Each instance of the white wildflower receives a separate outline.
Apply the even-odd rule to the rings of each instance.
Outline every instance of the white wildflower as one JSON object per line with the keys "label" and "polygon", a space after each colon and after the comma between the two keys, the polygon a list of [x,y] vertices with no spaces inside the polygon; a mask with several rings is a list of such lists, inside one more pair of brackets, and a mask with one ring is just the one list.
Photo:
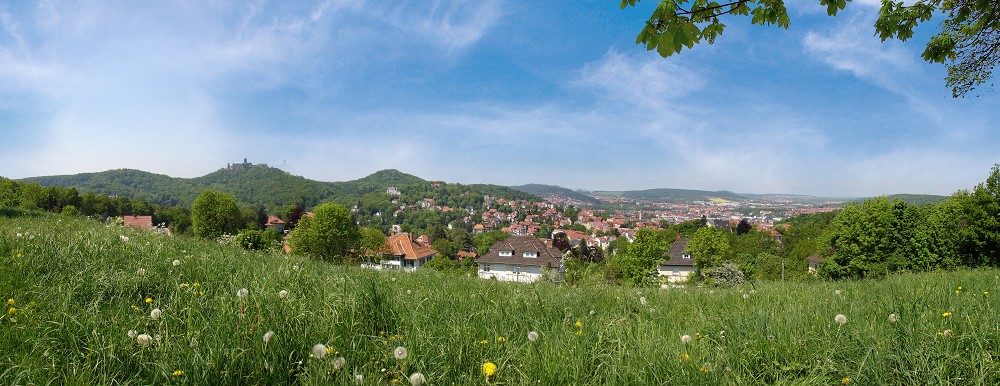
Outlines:
{"label": "white wildflower", "polygon": [[409,376],[409,382],[414,386],[422,386],[425,382],[425,378],[422,373],[416,372],[418,373],[414,373]]}
{"label": "white wildflower", "polygon": [[529,341],[534,342],[538,340],[539,336],[539,334],[535,331],[530,331],[527,336]]}
{"label": "white wildflower", "polygon": [[129,237],[128,237],[124,235],[120,235],[120,237],[121,241],[126,242],[128,242],[129,241]]}
{"label": "white wildflower", "polygon": [[311,351],[313,357],[318,358],[322,358],[326,355],[327,351],[327,349],[325,345],[321,344],[317,344],[315,345],[314,345]]}
{"label": "white wildflower", "polygon": [[280,290],[278,294],[279,298],[283,298],[281,299],[287,298],[289,294],[287,290]]}
{"label": "white wildflower", "polygon": [[275,333],[274,331],[270,331],[270,330],[263,334],[263,340],[265,344],[268,343],[274,337]]}
{"label": "white wildflower", "polygon": [[151,309],[150,315],[151,319],[155,320],[159,318],[160,318],[162,313],[160,309],[156,308],[152,310]]}
{"label": "white wildflower", "polygon": [[247,297],[249,293],[248,289],[244,288],[242,288],[237,291],[237,297],[242,299]]}
{"label": "white wildflower", "polygon": [[332,364],[333,370],[333,372],[336,372],[340,370],[346,363],[346,359],[342,356],[338,356],[338,357],[334,359]]}
{"label": "white wildflower", "polygon": [[181,265],[181,261],[176,259],[172,261],[172,265],[176,267],[177,266]]}
{"label": "white wildflower", "polygon": [[394,349],[393,353],[394,357],[398,360],[402,360],[406,358],[408,354],[407,348],[400,346]]}
{"label": "white wildflower", "polygon": [[891,322],[897,322],[899,319],[897,314],[893,313],[888,316],[888,320]]}
{"label": "white wildflower", "polygon": [[646,305],[647,303],[647,299],[644,297],[640,297],[640,302],[642,305]]}

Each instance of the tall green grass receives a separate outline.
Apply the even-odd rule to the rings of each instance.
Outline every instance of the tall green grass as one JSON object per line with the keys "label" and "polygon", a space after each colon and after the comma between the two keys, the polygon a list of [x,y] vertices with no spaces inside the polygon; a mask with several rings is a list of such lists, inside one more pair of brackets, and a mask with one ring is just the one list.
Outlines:
{"label": "tall green grass", "polygon": [[[163,236],[79,219],[56,216],[22,216],[0,217],[0,296],[14,301],[0,315],[0,384],[354,384],[358,374],[365,384],[408,384],[408,376],[419,371],[430,384],[568,384],[1000,384],[998,290],[1000,271],[986,270],[900,275],[862,282],[762,283],[729,289],[677,288],[566,287],[543,283],[523,285],[446,275],[426,270],[413,273],[371,271],[278,254],[249,252],[195,239]],[[490,379],[481,373],[484,362],[494,362],[500,370]],[[130,329],[153,338],[147,347],[128,335]],[[322,359],[310,355],[318,342],[330,349]],[[407,348],[407,358],[397,361],[392,352],[398,346]],[[344,357],[344,365],[334,372],[336,357]],[[154,307],[163,313],[157,320],[149,315]],[[532,330],[540,336],[534,343],[526,338]],[[843,326],[834,320],[839,313],[847,318]],[[267,330],[275,333],[268,343],[262,339]],[[245,299],[236,295],[243,287],[249,291]]]}

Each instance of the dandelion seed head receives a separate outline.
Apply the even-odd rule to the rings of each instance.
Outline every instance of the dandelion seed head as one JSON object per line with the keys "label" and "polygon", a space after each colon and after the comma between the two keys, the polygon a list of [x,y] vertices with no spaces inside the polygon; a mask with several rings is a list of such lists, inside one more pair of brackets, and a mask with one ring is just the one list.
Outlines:
{"label": "dandelion seed head", "polygon": [[643,305],[647,305],[647,299],[644,297],[640,297],[640,299],[639,299],[641,304]]}
{"label": "dandelion seed head", "polygon": [[364,382],[364,376],[361,374],[355,374],[354,376],[354,380],[355,384],[363,384]]}
{"label": "dandelion seed head", "polygon": [[836,295],[841,295],[842,293],[842,291],[838,289],[839,290],[835,290],[834,293]]}
{"label": "dandelion seed head", "polygon": [[151,336],[147,334],[138,334],[136,338],[137,343],[143,346],[145,346],[149,345],[152,340]]}
{"label": "dandelion seed head", "polygon": [[176,267],[177,266],[181,265],[181,261],[176,259],[172,261],[172,265]]}
{"label": "dandelion seed head", "polygon": [[847,322],[847,318],[846,316],[842,314],[837,314],[834,319],[837,324],[843,325]]}
{"label": "dandelion seed head", "polygon": [[152,310],[151,309],[150,315],[151,319],[155,320],[160,318],[162,314],[162,312],[160,309],[156,308]]}
{"label": "dandelion seed head", "polygon": [[135,339],[138,335],[137,331],[135,330],[128,330],[127,332],[127,336],[131,339]]}
{"label": "dandelion seed head", "polygon": [[262,338],[265,344],[268,343],[274,337],[275,333],[274,331],[266,331],[268,332],[264,333]]}
{"label": "dandelion seed head", "polygon": [[287,290],[280,290],[278,294],[279,298],[283,298],[281,299],[287,298],[289,294]]}
{"label": "dandelion seed head", "polygon": [[137,275],[142,276],[146,274],[146,270],[143,268],[138,268],[137,273]]}
{"label": "dandelion seed head", "polygon": [[337,372],[346,364],[346,360],[343,356],[339,356],[334,359],[332,364],[333,370],[333,372]]}
{"label": "dandelion seed head", "polygon": [[953,331],[949,329],[947,329],[943,331],[942,335],[948,337],[949,337],[953,335]]}
{"label": "dandelion seed head", "polygon": [[888,320],[891,322],[898,322],[899,319],[897,314],[893,313],[888,315]]}
{"label": "dandelion seed head", "polygon": [[692,339],[690,335],[685,335],[687,334],[683,335],[680,338],[682,342],[683,343],[687,344],[691,342]]}
{"label": "dandelion seed head", "polygon": [[406,358],[408,354],[408,352],[406,348],[402,346],[401,346],[394,348],[393,353],[394,357],[398,360],[402,360]]}
{"label": "dandelion seed head", "polygon": [[538,340],[539,336],[539,334],[535,331],[530,331],[527,336],[529,341],[534,342]]}
{"label": "dandelion seed head", "polygon": [[411,385],[416,386],[422,386],[425,382],[426,381],[424,375],[418,372],[414,373],[409,376],[409,381]]}
{"label": "dandelion seed head", "polygon": [[319,344],[314,345],[311,351],[312,356],[316,358],[322,358],[326,355],[327,351],[326,346],[323,344],[319,343]]}
{"label": "dandelion seed head", "polygon": [[242,288],[237,291],[237,297],[242,299],[247,297],[249,293],[248,289],[244,288]]}

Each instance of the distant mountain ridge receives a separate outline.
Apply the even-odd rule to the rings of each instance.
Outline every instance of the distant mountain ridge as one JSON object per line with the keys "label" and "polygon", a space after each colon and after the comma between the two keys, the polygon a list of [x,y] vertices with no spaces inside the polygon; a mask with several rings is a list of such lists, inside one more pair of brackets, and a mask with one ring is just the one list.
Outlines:
{"label": "distant mountain ridge", "polygon": [[511,188],[527,193],[533,194],[540,197],[558,196],[588,203],[597,204],[601,201],[597,199],[576,191],[558,186],[541,184],[525,184],[527,185],[511,186]]}
{"label": "distant mountain ridge", "polygon": [[728,191],[709,191],[682,189],[658,188],[652,189],[628,191],[596,191],[591,193],[597,196],[604,196],[671,201],[697,201],[713,199],[714,198],[735,201],[739,201],[747,197]]}

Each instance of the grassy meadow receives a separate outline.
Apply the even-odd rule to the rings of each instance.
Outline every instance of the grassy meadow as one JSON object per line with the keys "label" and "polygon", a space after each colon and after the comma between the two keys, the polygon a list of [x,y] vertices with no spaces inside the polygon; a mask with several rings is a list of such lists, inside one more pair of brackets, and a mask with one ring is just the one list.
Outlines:
{"label": "grassy meadow", "polygon": [[[418,372],[429,385],[479,385],[814,384],[1000,384],[1000,271],[985,270],[895,275],[884,279],[856,282],[764,283],[733,288],[635,288],[592,286],[573,288],[550,284],[510,284],[448,275],[428,270],[413,273],[373,271],[312,261],[300,256],[252,252],[197,239],[164,236],[78,218],[7,211],[0,218],[0,295],[5,305],[0,318],[0,384],[410,384],[411,375]],[[405,358],[397,359],[397,347],[406,348]]]}

